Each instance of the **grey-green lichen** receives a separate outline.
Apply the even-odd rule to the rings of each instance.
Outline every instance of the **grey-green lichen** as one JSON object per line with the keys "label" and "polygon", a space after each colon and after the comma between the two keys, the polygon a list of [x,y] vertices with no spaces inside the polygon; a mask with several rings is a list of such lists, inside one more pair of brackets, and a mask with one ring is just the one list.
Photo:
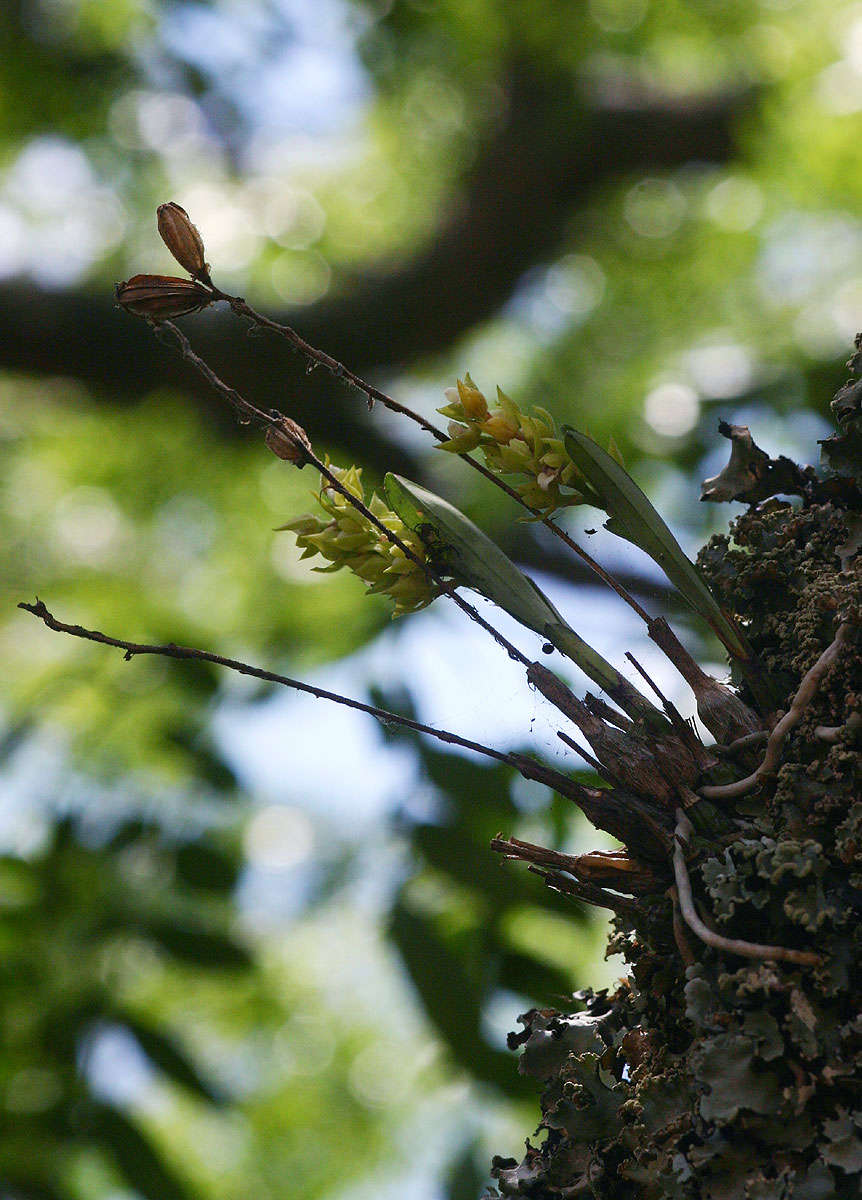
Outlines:
{"label": "grey-green lichen", "polygon": [[[687,967],[666,894],[643,897],[640,908],[617,917],[610,949],[624,952],[630,964],[629,980],[614,993],[579,992],[577,1017],[536,1009],[522,1016],[523,1031],[509,1039],[512,1047],[524,1046],[519,1067],[543,1087],[539,1137],[522,1160],[494,1159],[495,1194],[539,1200],[842,1200],[861,1193],[862,1149],[859,1071],[862,1048],[858,966],[862,939],[862,807],[858,797],[859,638],[846,644],[782,747],[780,768],[746,796],[722,805],[740,832],[712,843],[702,836],[689,863],[695,898],[704,922],[725,936],[790,947],[814,945],[823,960],[816,968],[741,958],[715,950],[685,931]],[[802,678],[833,639],[839,621],[859,622],[861,580],[844,548],[858,517],[838,502],[792,504],[770,499],[737,519],[728,535],[712,538],[699,563],[720,603],[740,622],[765,669],[782,684],[788,708]],[[743,776],[759,765],[763,745],[747,750],[733,766]]]}

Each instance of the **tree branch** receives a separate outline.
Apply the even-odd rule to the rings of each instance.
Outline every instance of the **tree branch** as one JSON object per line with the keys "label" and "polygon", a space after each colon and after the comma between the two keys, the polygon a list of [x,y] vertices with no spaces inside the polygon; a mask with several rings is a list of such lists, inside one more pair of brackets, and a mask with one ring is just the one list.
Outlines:
{"label": "tree branch", "polygon": [[78,625],[65,623],[56,618],[38,598],[34,603],[20,602],[17,607],[39,618],[50,630],[123,650],[125,660],[130,661],[135,655],[152,655],[181,660],[204,661],[268,682],[273,683],[368,714],[384,724],[395,725],[433,738],[444,743],[472,751],[511,767],[525,779],[541,782],[578,803],[583,799],[591,804],[595,803],[596,789],[589,789],[564,775],[527,755],[515,752],[503,752],[446,730],[441,730],[395,713],[263,668],[258,667],[208,651],[169,643],[165,644],[136,643]]}
{"label": "tree branch", "polygon": [[177,645],[173,643],[161,644],[135,643],[77,625],[64,623],[53,616],[44,603],[38,599],[35,603],[20,602],[17,607],[36,616],[51,630],[123,650],[125,660],[130,661],[135,655],[153,655],[182,660],[202,661],[225,667],[238,673],[276,684],[365,713],[386,724],[397,725],[432,737],[447,744],[461,747],[516,767],[511,755],[444,730],[440,730],[400,715],[289,677],[205,650]]}

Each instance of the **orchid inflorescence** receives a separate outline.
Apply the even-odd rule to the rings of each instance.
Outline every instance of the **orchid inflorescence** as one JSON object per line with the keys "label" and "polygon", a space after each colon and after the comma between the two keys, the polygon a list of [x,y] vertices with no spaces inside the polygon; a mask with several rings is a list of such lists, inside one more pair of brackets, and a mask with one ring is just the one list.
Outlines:
{"label": "orchid inflorescence", "polygon": [[[439,593],[420,566],[406,556],[400,546],[385,537],[377,527],[352,505],[344,494],[336,491],[323,480],[315,498],[326,519],[306,513],[278,527],[294,533],[303,559],[319,555],[328,561],[328,566],[312,568],[320,572],[333,572],[345,567],[366,583],[368,594],[386,594],[394,603],[393,617],[417,611],[428,605]],[[332,468],[333,473],[349,493],[364,503],[375,517],[422,561],[426,559],[426,550],[421,540],[375,492],[366,502],[359,467]]]}
{"label": "orchid inflorescence", "polygon": [[[547,516],[564,508],[585,503],[592,492],[568,454],[564,441],[558,434],[553,416],[542,406],[534,406],[529,416],[498,386],[496,406],[492,408],[468,372],[454,387],[445,389],[447,404],[436,410],[449,419],[449,439],[436,448],[461,455],[479,449],[489,470],[498,475],[524,476],[524,480],[515,484],[514,489],[526,504],[536,511],[536,516]],[[611,442],[611,454],[618,455],[617,447]]]}

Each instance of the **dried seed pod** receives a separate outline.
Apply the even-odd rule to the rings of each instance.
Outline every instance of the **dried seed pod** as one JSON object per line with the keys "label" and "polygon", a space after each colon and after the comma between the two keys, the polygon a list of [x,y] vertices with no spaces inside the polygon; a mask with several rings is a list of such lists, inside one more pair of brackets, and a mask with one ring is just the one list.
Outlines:
{"label": "dried seed pod", "polygon": [[205,261],[205,248],[200,234],[184,209],[173,201],[157,207],[157,222],[160,235],[176,261],[194,277],[209,274],[209,266]]}
{"label": "dried seed pod", "polygon": [[203,309],[213,302],[213,295],[199,283],[188,279],[159,275],[140,274],[116,285],[115,293],[118,304],[129,312],[155,321],[166,320]]}
{"label": "dried seed pod", "polygon": [[313,448],[303,428],[288,417],[282,416],[279,420],[279,427],[271,426],[266,430],[265,439],[266,445],[281,459],[292,462],[300,466],[304,465],[307,460],[303,447],[309,451]]}

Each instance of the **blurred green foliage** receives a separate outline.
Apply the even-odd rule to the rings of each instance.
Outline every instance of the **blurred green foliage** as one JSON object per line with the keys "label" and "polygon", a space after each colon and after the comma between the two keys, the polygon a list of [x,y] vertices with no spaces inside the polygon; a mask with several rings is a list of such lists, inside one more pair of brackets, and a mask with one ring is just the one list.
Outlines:
{"label": "blurred green foliage", "polygon": [[[501,995],[545,1004],[580,983],[601,939],[599,927],[526,874],[494,862],[487,841],[500,830],[561,844],[580,835],[559,801],[524,800],[508,774],[399,738],[436,801],[421,819],[406,803],[396,834],[374,834],[398,859],[371,858],[383,897],[369,913],[354,898],[368,848],[339,830],[290,927],[245,931],[241,830],[253,810],[211,725],[223,704],[261,705],[270,690],[201,665],[136,659],[51,634],[13,606],[38,594],[61,616],[138,640],[186,642],[298,674],[368,643],[388,622],[386,606],[346,576],[313,576],[273,527],[303,511],[316,484],[168,388],[120,406],[110,385],[82,384],[84,353],[121,341],[125,315],[106,327],[92,314],[114,277],[175,268],[155,234],[154,205],[175,198],[201,227],[220,284],[338,331],[338,303],[361,284],[369,294],[421,254],[434,255],[447,221],[478,193],[492,225],[498,196],[526,196],[511,221],[529,231],[532,180],[520,172],[527,149],[575,163],[597,111],[655,103],[692,107],[711,94],[740,94],[727,161],[693,151],[680,166],[608,169],[562,210],[554,235],[444,347],[372,359],[398,393],[430,414],[466,367],[486,391],[498,382],[525,407],[538,402],[605,443],[611,433],[654,500],[687,497],[669,516],[693,533],[705,530],[687,477],[714,445],[715,417],[757,420],[767,450],[809,443],[859,321],[862,67],[859,5],[816,0],[744,2],[401,0],[319,4],[78,0],[15,0],[0,11],[0,258],[7,306],[22,300],[56,314],[45,338],[54,366],[14,360],[12,338],[0,357],[0,443],[0,635],[8,745],[3,802],[44,822],[39,837],[17,836],[11,817],[2,869],[3,1009],[1,1195],[99,1200],[123,1189],[148,1197],[326,1196],[350,1185],[385,1194],[385,1162],[410,1163],[411,1147],[468,1074],[481,1082],[470,1103],[522,1089],[491,1018]],[[464,1108],[437,1160],[455,1198],[474,1194],[486,1142]],[[357,1000],[337,961],[361,943],[383,906],[390,940],[370,957],[391,1010]],[[463,504],[498,533],[511,511],[431,450],[420,461],[436,490],[456,489]],[[497,176],[476,178],[512,110],[516,76],[552,98],[523,117]],[[150,1083],[135,1093],[98,1092],[88,1053],[123,1030],[118,1074],[142,1070]],[[445,288],[421,296],[429,317],[485,283],[468,252]],[[374,413],[349,448],[357,460],[401,443],[401,432]],[[345,456],[344,436],[320,404],[314,444]],[[284,354],[284,410],[304,390],[303,369]],[[94,799],[108,780],[117,788],[116,814]],[[38,765],[28,775],[14,764],[28,753]]]}
{"label": "blurred green foliage", "polygon": [[[37,713],[75,736],[90,768],[102,771],[155,770],[174,781],[198,779],[207,740],[200,713],[214,702],[221,683],[217,669],[198,662],[178,672],[153,659],[125,665],[120,654],[92,656],[92,648],[71,641],[43,639],[14,603],[36,589],[57,599],[83,623],[109,622],[113,631],[134,629],[138,640],[220,646],[227,655],[306,665],[344,653],[376,631],[387,616],[380,602],[359,603],[350,588],[322,586],[286,538],[272,535],[274,525],[307,504],[317,481],[260,450],[261,444],[228,445],[169,394],[156,395],[134,411],[104,412],[67,382],[34,384],[7,379],[0,390],[5,436],[0,444],[3,482],[4,534],[0,556],[4,610],[9,617],[2,633],[4,657],[10,669],[7,703]],[[208,781],[226,788],[231,780],[215,773]],[[326,644],[317,635],[321,625],[328,630]]]}
{"label": "blurred green foliage", "polygon": [[[26,859],[6,855],[1,863],[4,1033],[1,1076],[4,1104],[0,1173],[7,1196],[101,1195],[119,1186],[146,1198],[230,1196],[252,1185],[258,1195],[278,1196],[297,1175],[309,1195],[323,1195],[345,1174],[373,1163],[384,1143],[372,1078],[364,1095],[356,1066],[369,1045],[381,1044],[372,1027],[333,1012],[307,969],[250,958],[248,938],[235,933],[231,896],[240,866],[235,845],[211,836],[179,842],[151,821],[125,820],[100,837],[69,818],[57,822],[41,850]],[[309,1150],[337,1141],[344,1159]]]}
{"label": "blurred green foliage", "polygon": [[[187,1197],[188,1189],[139,1126],[116,1105],[106,1101],[104,1079],[93,1085],[91,1061],[108,1037],[125,1036],[165,1078],[209,1104],[225,1103],[220,1087],[208,1079],[167,1030],[129,1000],[129,982],[171,960],[195,972],[248,972],[251,962],[247,950],[227,933],[228,900],[238,873],[235,857],[206,842],[170,847],[161,843],[158,830],[139,821],[125,822],[97,848],[76,842],[69,818],[56,823],[41,851],[27,860],[7,855],[2,861],[2,908],[4,1025],[3,1083],[7,1121],[0,1170],[5,1183],[25,1194],[65,1195],[70,1168],[83,1146],[102,1149],[131,1188],[146,1196]],[[120,1079],[110,1082],[122,1094],[129,1085]]]}

